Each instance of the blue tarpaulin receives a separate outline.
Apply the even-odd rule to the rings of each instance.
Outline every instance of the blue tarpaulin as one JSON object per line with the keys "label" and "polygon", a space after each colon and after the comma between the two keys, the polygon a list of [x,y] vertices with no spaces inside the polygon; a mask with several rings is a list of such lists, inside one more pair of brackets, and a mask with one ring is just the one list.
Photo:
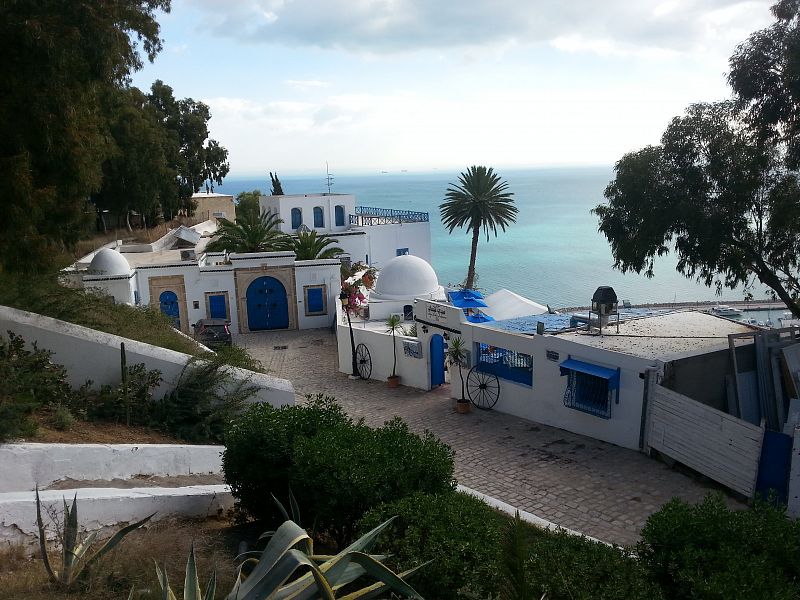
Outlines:
{"label": "blue tarpaulin", "polygon": [[494,318],[488,315],[479,312],[478,314],[467,315],[467,321],[474,323],[480,323],[494,321]]}
{"label": "blue tarpaulin", "polygon": [[619,369],[612,369],[570,358],[559,364],[561,376],[569,375],[569,371],[576,371],[604,379],[608,380],[608,389],[613,390],[619,387]]}

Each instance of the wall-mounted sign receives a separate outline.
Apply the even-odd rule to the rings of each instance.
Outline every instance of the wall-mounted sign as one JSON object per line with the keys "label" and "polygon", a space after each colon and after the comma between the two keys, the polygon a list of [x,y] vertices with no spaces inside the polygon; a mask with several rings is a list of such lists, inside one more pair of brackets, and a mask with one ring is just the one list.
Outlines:
{"label": "wall-mounted sign", "polygon": [[447,322],[447,312],[445,307],[433,304],[426,304],[426,318],[428,321],[440,323]]}
{"label": "wall-mounted sign", "polygon": [[423,358],[422,350],[422,346],[419,341],[403,340],[403,345],[404,355],[408,357],[419,359]]}

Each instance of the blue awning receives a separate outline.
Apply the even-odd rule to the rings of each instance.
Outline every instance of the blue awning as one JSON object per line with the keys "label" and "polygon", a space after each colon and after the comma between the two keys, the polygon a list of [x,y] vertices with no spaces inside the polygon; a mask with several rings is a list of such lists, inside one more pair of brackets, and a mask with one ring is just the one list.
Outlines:
{"label": "blue awning", "polygon": [[570,358],[559,364],[561,376],[569,375],[569,371],[576,371],[600,378],[607,379],[609,390],[617,389],[619,385],[620,374],[619,369],[612,369]]}

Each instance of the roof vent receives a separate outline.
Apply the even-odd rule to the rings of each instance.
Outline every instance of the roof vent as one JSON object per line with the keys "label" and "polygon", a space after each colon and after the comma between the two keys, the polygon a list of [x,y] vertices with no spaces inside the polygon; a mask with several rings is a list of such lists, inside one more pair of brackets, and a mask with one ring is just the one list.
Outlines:
{"label": "roof vent", "polygon": [[601,286],[597,288],[592,297],[589,325],[591,328],[591,312],[595,312],[599,318],[600,333],[602,334],[602,328],[608,324],[610,315],[616,312],[617,318],[617,331],[619,331],[619,323],[618,300],[617,296],[613,288],[609,286]]}

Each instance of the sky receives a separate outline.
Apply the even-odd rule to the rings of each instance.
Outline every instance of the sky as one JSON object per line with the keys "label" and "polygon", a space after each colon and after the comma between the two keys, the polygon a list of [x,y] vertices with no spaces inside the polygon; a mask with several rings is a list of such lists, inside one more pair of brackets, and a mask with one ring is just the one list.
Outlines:
{"label": "sky", "polygon": [[324,172],[326,160],[337,174],[455,169],[477,164],[509,168],[614,164],[624,153],[657,143],[669,120],[694,102],[719,100],[730,96],[725,80],[729,54],[753,31],[770,24],[769,1],[753,0],[416,0],[173,0],[171,13],[158,15],[165,47],[155,61],[133,76],[133,84],[145,90],[158,78],[173,87],[176,96],[201,100],[211,107],[210,135],[228,149],[232,177],[262,176],[269,170],[288,175]]}

